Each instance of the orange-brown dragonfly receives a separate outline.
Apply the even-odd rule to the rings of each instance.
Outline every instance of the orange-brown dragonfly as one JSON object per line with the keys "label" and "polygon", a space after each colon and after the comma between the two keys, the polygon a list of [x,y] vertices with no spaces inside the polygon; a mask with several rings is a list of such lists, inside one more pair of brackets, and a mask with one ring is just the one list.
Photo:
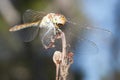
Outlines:
{"label": "orange-brown dragonfly", "polygon": [[[27,10],[24,14],[23,18],[24,24],[14,26],[8,30],[12,32],[21,30],[25,29],[29,28],[29,31],[26,31],[24,30],[22,37],[23,36],[25,35],[31,34],[31,37],[24,39],[25,42],[28,42],[34,39],[37,34],[39,29],[46,29],[45,32],[44,36],[42,38],[42,42],[44,46],[44,47],[48,48],[47,47],[44,42],[45,41],[46,41],[45,39],[51,38],[51,42],[52,40],[53,35],[55,35],[60,32],[62,31],[59,29],[60,26],[65,24],[67,20],[64,15],[55,13],[50,13],[45,15],[44,13],[36,11],[31,10]],[[29,32],[31,27],[33,27],[37,29],[33,29],[31,32],[31,33]],[[24,36],[26,37],[28,36]]]}
{"label": "orange-brown dragonfly", "polygon": [[[9,31],[13,32],[16,31],[22,31],[20,32],[24,41],[27,42],[31,41],[36,37],[39,32],[40,29],[40,34],[43,33],[45,33],[42,36],[41,40],[43,45],[45,48],[49,48],[54,45],[54,40],[55,40],[57,35],[62,31],[60,27],[65,25],[66,23],[70,23],[70,26],[71,24],[73,28],[69,27],[70,30],[69,30],[67,34],[71,37],[77,37],[78,41],[81,40],[86,42],[90,44],[93,44],[91,45],[95,47],[93,48],[97,48],[96,44],[93,42],[89,40],[82,38],[83,39],[79,38],[78,39],[78,35],[74,34],[75,33],[81,32],[79,31],[83,29],[82,28],[85,30],[87,30],[94,29],[99,31],[100,29],[100,31],[109,33],[111,32],[105,29],[103,29],[96,27],[86,26],[82,27],[77,24],[72,22],[73,21],[69,21],[64,15],[56,13],[49,13],[47,14],[43,12],[36,11],[29,9],[28,11],[27,9],[23,16],[23,19],[24,23],[19,25],[17,25],[9,29]],[[79,26],[80,27],[75,27],[75,26]],[[42,28],[42,32],[41,30]]]}

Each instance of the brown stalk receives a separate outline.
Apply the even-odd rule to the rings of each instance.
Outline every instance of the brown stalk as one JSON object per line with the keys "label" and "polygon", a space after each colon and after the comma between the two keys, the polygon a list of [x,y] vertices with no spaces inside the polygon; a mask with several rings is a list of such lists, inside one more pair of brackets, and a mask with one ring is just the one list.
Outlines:
{"label": "brown stalk", "polygon": [[58,51],[55,51],[55,52],[53,56],[53,60],[56,65],[56,80],[67,80],[68,72],[70,66],[73,62],[73,53],[72,52],[68,53],[67,54],[66,47],[67,47],[66,44],[66,38],[64,32],[63,33],[62,31],[60,36],[62,37],[60,37],[62,41],[62,52]]}

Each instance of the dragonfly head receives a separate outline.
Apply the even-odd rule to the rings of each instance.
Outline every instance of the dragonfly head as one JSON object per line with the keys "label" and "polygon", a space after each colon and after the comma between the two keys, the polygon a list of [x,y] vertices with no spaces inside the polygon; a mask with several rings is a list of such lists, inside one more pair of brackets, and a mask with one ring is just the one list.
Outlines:
{"label": "dragonfly head", "polygon": [[57,25],[58,27],[58,28],[64,25],[66,22],[67,21],[64,15],[60,14],[55,14],[53,17],[53,23]]}

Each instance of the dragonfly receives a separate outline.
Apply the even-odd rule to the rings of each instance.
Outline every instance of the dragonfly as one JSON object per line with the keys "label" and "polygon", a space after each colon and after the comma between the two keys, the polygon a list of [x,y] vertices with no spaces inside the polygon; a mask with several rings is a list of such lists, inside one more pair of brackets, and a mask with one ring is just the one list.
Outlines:
{"label": "dragonfly", "polygon": [[[13,32],[20,31],[20,35],[21,34],[23,39],[25,42],[29,42],[33,40],[34,40],[38,33],[41,35],[42,35],[41,41],[43,45],[46,49],[53,47],[54,47],[54,43],[57,38],[62,31],[62,28],[66,28],[67,33],[65,33],[71,37],[73,37],[71,36],[77,37],[78,41],[80,40],[85,41],[91,45],[95,47],[93,48],[97,48],[96,44],[93,42],[84,38],[79,38],[77,34],[76,36],[76,32],[77,32],[81,31],[79,30],[83,28],[86,30],[93,29],[99,30],[109,33],[111,32],[109,31],[108,30],[96,27],[86,26],[88,27],[82,27],[81,28],[78,24],[71,21],[67,19],[64,15],[57,13],[47,13],[47,14],[44,12],[36,11],[30,9],[26,10],[23,16],[23,19],[24,23],[19,25],[16,25],[8,30],[11,32]],[[67,22],[70,26],[66,27]],[[75,27],[75,26],[79,26],[79,27]],[[67,46],[71,47],[70,45]],[[73,27],[70,27],[71,25]],[[70,40],[69,38],[68,42]],[[73,31],[75,32],[72,32]]]}
{"label": "dragonfly", "polygon": [[[24,24],[17,25],[9,29],[10,32],[13,32],[21,30],[25,31],[21,33],[24,35],[23,36],[27,34],[27,35],[31,34],[31,37],[28,38],[23,41],[27,42],[32,41],[35,37],[37,34],[39,30],[40,29],[44,29],[45,34],[44,35],[41,40],[42,40],[42,42],[45,48],[49,48],[49,47],[45,45],[45,41],[46,41],[45,39],[51,38],[51,42],[52,40],[54,43],[54,39],[52,37],[62,31],[59,29],[60,26],[65,24],[67,20],[64,15],[55,13],[51,13],[47,14],[46,15],[41,12],[31,10],[27,10],[24,14],[23,18]],[[29,28],[29,30],[30,32],[30,28],[33,27],[37,29],[33,29],[31,32],[31,33],[27,31],[28,30],[22,30],[25,29]],[[45,16],[41,16],[41,14],[43,15]],[[49,46],[52,45],[51,43]],[[25,37],[27,37],[26,35]]]}

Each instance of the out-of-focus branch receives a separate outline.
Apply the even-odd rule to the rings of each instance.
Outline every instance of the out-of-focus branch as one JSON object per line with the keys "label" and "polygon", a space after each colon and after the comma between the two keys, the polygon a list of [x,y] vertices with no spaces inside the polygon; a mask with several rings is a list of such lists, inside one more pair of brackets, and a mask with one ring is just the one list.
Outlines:
{"label": "out-of-focus branch", "polygon": [[0,0],[0,12],[3,17],[9,25],[12,25],[19,22],[20,20],[20,15],[18,11],[14,8],[10,1],[11,0]]}

